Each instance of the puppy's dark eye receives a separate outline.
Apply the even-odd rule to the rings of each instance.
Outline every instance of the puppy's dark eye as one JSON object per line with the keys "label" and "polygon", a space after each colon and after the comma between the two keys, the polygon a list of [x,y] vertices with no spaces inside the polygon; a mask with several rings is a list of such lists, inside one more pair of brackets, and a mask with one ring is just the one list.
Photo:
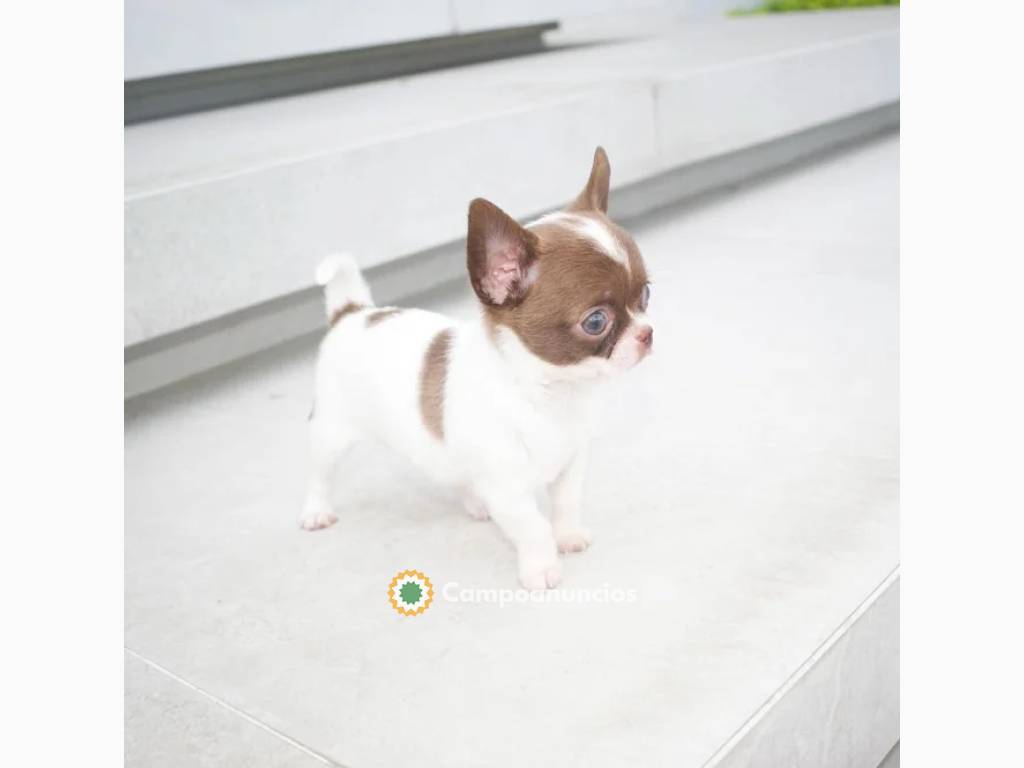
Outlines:
{"label": "puppy's dark eye", "polygon": [[583,329],[587,334],[597,336],[604,332],[607,326],[609,321],[607,313],[603,310],[598,309],[592,312],[582,321],[581,325]]}
{"label": "puppy's dark eye", "polygon": [[639,306],[642,311],[646,311],[650,297],[650,284],[645,284],[642,291]]}

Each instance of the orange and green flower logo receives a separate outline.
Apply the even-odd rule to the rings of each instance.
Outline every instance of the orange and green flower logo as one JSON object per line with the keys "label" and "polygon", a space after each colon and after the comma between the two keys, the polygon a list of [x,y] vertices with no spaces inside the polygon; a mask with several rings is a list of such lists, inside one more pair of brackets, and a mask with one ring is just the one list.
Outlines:
{"label": "orange and green flower logo", "polygon": [[391,605],[398,613],[407,616],[419,615],[425,611],[433,601],[434,593],[433,587],[428,577],[421,572],[414,570],[404,570],[393,577],[388,588],[388,598]]}

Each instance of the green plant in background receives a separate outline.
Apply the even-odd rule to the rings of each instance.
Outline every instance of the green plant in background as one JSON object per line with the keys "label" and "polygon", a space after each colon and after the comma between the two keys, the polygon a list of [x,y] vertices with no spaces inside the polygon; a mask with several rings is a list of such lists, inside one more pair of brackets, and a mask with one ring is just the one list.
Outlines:
{"label": "green plant in background", "polygon": [[900,5],[899,0],[768,0],[760,5],[751,9],[738,9],[728,12],[732,16],[772,13],[778,13],[798,11],[808,11]]}

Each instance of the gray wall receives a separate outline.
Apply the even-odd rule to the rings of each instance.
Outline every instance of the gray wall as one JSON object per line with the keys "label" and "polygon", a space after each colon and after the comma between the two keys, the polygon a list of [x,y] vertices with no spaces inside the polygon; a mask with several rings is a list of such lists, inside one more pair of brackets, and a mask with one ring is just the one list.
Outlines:
{"label": "gray wall", "polygon": [[664,0],[519,0],[510,3],[487,0],[249,0],[242,2],[227,0],[125,0],[125,78],[129,80],[186,71],[309,54],[553,20],[575,16],[664,5]]}
{"label": "gray wall", "polygon": [[658,8],[683,15],[716,15],[734,7],[755,5],[755,0],[488,0],[270,0],[125,0],[125,79],[129,80],[209,68],[346,49],[598,14]]}

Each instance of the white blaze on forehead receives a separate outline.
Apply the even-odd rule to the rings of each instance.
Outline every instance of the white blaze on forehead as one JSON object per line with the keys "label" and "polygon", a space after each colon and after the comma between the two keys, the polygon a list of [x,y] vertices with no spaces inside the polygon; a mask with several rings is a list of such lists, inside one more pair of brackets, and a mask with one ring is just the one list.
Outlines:
{"label": "white blaze on forehead", "polygon": [[567,212],[556,212],[545,216],[527,225],[527,229],[542,224],[552,224],[562,226],[570,229],[577,234],[588,239],[610,258],[621,264],[629,271],[629,260],[628,253],[614,233],[600,220],[588,216]]}

